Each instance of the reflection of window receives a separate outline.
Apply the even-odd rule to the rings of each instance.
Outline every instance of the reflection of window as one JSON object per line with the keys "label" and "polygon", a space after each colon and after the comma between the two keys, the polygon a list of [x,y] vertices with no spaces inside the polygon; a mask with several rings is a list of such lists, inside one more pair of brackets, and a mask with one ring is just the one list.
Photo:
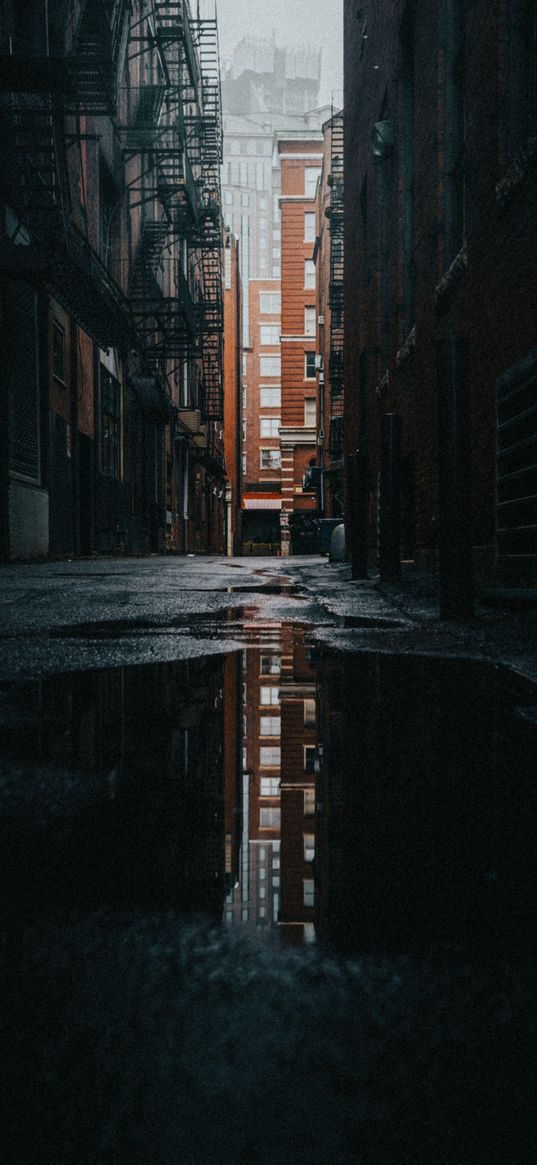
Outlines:
{"label": "reflection of window", "polygon": [[260,330],[260,341],[261,345],[278,345],[280,341],[280,329],[278,325],[261,325]]}
{"label": "reflection of window", "polygon": [[279,687],[266,686],[262,686],[260,690],[260,702],[262,706],[279,706],[280,702],[279,691]]}
{"label": "reflection of window", "polygon": [[114,477],[120,477],[120,428],[121,424],[120,409],[120,387],[118,382],[101,364],[100,373],[100,449],[101,453],[100,464],[101,471],[105,474]]}
{"label": "reflection of window", "polygon": [[267,438],[275,438],[279,436],[280,417],[262,417],[260,420],[260,436]]}
{"label": "reflection of window", "polygon": [[305,261],[305,268],[304,285],[305,289],[315,289],[316,285],[316,271],[314,261],[309,259]]}
{"label": "reflection of window", "polygon": [[317,181],[321,172],[319,167],[314,168],[306,167],[304,172],[305,192],[305,197],[310,198],[316,197],[315,196]]}
{"label": "reflection of window", "polygon": [[315,746],[306,746],[304,749],[304,771],[311,774],[316,770],[314,769],[315,761],[316,750]]}
{"label": "reflection of window", "polygon": [[315,892],[313,879],[304,879],[303,886],[303,901],[304,907],[313,907],[314,905]]}
{"label": "reflection of window", "polygon": [[304,789],[304,816],[307,817],[315,815],[315,792],[314,788]]}
{"label": "reflection of window", "polygon": [[281,736],[281,721],[280,717],[261,717],[260,726],[260,735],[266,737],[277,737]]}
{"label": "reflection of window", "polygon": [[65,383],[66,376],[65,355],[65,330],[57,320],[53,320],[53,374],[56,378]]}
{"label": "reflection of window", "polygon": [[281,820],[281,812],[279,808],[261,808],[260,813],[260,824],[261,828],[279,828]]}
{"label": "reflection of window", "polygon": [[315,699],[304,699],[304,723],[305,727],[314,727],[316,723],[316,703]]}
{"label": "reflection of window", "polygon": [[279,746],[261,746],[260,751],[260,763],[262,767],[268,767],[270,768],[279,767],[281,763],[281,750]]}
{"label": "reflection of window", "polygon": [[307,212],[304,217],[305,228],[304,231],[304,242],[315,242],[316,234],[316,218],[315,213],[311,213]]}
{"label": "reflection of window", "polygon": [[260,373],[264,378],[265,376],[272,377],[270,376],[279,377],[281,374],[281,355],[262,355],[260,358]]}
{"label": "reflection of window", "polygon": [[314,834],[304,834],[304,858],[305,862],[313,862],[315,855],[315,838]]}
{"label": "reflection of window", "polygon": [[261,675],[267,675],[280,674],[281,670],[281,658],[278,656],[261,656]]}
{"label": "reflection of window", "polygon": [[260,408],[277,407],[281,406],[281,387],[262,387],[260,391]]}
{"label": "reflection of window", "polygon": [[262,777],[260,782],[261,790],[261,797],[279,797],[280,793],[280,777]]}
{"label": "reflection of window", "polygon": [[279,314],[281,310],[281,293],[261,292],[260,295],[260,312],[263,314]]}
{"label": "reflection of window", "polygon": [[260,467],[264,469],[273,470],[279,470],[281,467],[281,454],[279,449],[260,449]]}
{"label": "reflection of window", "polygon": [[315,360],[315,351],[309,351],[305,353],[305,360],[304,364],[305,372],[305,379],[315,379],[316,375]]}

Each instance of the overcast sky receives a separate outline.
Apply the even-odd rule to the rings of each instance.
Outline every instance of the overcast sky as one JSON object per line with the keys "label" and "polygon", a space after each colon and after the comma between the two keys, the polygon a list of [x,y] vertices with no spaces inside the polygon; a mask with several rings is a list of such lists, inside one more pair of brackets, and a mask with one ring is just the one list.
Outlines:
{"label": "overcast sky", "polygon": [[342,49],[343,0],[217,0],[220,47],[222,56],[230,55],[234,47],[244,35],[267,36],[274,30],[277,44],[281,45],[310,43],[313,48],[322,48],[323,62],[320,103],[331,102],[333,97],[335,105],[342,105],[343,72]]}

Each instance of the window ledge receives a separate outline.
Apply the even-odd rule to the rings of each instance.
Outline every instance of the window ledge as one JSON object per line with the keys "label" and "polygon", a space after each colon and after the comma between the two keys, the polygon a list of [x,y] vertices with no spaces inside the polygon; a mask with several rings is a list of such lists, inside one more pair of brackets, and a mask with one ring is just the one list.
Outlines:
{"label": "window ledge", "polygon": [[435,290],[435,299],[437,307],[441,306],[443,302],[456,284],[463,276],[467,270],[468,264],[467,244],[466,240],[460,250],[446,271],[443,277]]}
{"label": "window ledge", "polygon": [[415,349],[416,343],[416,327],[414,325],[408,334],[403,344],[397,353],[396,358],[397,367],[400,368],[406,363]]}
{"label": "window ledge", "polygon": [[517,154],[503,177],[496,186],[495,191],[496,200],[500,207],[505,206],[513,193],[523,182],[530,162],[537,153],[537,134],[533,134],[528,140],[526,144]]}

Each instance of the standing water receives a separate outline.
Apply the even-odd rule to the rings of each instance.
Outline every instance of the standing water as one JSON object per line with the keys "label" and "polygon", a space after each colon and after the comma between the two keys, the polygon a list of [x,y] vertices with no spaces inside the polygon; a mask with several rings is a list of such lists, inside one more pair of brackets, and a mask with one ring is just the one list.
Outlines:
{"label": "standing water", "polygon": [[[339,655],[312,648],[306,629],[291,623],[235,627],[236,651],[181,661],[56,675],[0,687],[2,863],[6,979],[3,991],[10,1099],[5,1160],[208,1162],[361,1162],[530,1160],[534,1129],[517,1118],[529,1106],[536,1031],[534,939],[537,910],[535,780],[537,705],[535,690],[509,672],[465,661],[371,654]],[[468,1120],[477,1131],[469,1148]]]}

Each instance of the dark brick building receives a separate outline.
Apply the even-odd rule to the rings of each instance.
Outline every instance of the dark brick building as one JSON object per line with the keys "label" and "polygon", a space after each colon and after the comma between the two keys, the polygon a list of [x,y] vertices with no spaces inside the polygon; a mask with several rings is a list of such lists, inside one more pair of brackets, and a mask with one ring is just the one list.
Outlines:
{"label": "dark brick building", "polygon": [[349,464],[349,528],[356,575],[365,569],[364,532],[367,527],[385,577],[397,575],[400,543],[404,559],[440,564],[444,611],[471,608],[471,580],[534,584],[537,571],[537,346],[535,319],[537,271],[537,72],[535,3],[521,0],[464,3],[460,0],[399,0],[362,4],[345,0],[345,182],[346,454],[355,455]]}

